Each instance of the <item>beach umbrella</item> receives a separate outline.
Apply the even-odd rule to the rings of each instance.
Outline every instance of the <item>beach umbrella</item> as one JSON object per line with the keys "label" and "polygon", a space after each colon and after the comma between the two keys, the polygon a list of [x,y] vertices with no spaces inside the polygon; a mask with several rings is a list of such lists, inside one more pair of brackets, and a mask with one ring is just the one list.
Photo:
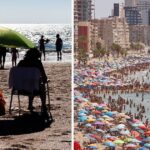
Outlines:
{"label": "beach umbrella", "polygon": [[145,147],[140,147],[139,150],[150,150]]}
{"label": "beach umbrella", "polygon": [[150,136],[150,131],[148,131],[144,133],[146,136]]}
{"label": "beach umbrella", "polygon": [[92,134],[91,137],[96,139],[97,141],[101,142],[102,140],[102,139],[99,135],[95,134]]}
{"label": "beach umbrella", "polygon": [[146,143],[145,142],[144,147],[150,148],[150,143]]}
{"label": "beach umbrella", "polygon": [[120,132],[120,134],[125,135],[130,135],[130,134],[129,130],[124,130]]}
{"label": "beach umbrella", "polygon": [[92,127],[92,125],[88,123],[89,124],[84,125],[87,127]]}
{"label": "beach umbrella", "polygon": [[140,134],[140,133],[136,131],[132,130],[134,131],[131,131],[131,135],[135,137],[135,138],[141,135]]}
{"label": "beach umbrella", "polygon": [[109,147],[115,147],[116,145],[112,142],[104,142],[104,146],[105,145]]}
{"label": "beach umbrella", "polygon": [[120,145],[124,144],[124,141],[122,140],[115,140],[114,143],[118,145]]}
{"label": "beach umbrella", "polygon": [[143,130],[146,130],[148,128],[144,125],[139,125],[139,128]]}
{"label": "beach umbrella", "polygon": [[140,143],[142,142],[136,139],[131,139],[131,142],[134,143]]}
{"label": "beach umbrella", "polygon": [[96,144],[91,144],[87,146],[87,148],[92,149],[97,149],[97,148]]}
{"label": "beach umbrella", "polygon": [[146,142],[150,141],[150,137],[146,137],[148,138],[144,138],[143,141]]}
{"label": "beach umbrella", "polygon": [[96,126],[99,125],[105,125],[105,123],[103,122],[98,122],[98,121],[92,124]]}
{"label": "beach umbrella", "polygon": [[124,129],[125,127],[125,125],[124,124],[120,124],[115,127],[118,129]]}
{"label": "beach umbrella", "polygon": [[83,116],[79,118],[79,121],[82,122],[86,121],[88,118],[87,116]]}
{"label": "beach umbrella", "polygon": [[2,27],[0,27],[0,45],[5,47],[8,48],[14,48],[18,47],[23,48],[34,48],[35,46],[32,42],[23,35],[15,31],[8,28]]}
{"label": "beach umbrella", "polygon": [[127,148],[136,148],[138,146],[134,144],[128,144],[124,146]]}

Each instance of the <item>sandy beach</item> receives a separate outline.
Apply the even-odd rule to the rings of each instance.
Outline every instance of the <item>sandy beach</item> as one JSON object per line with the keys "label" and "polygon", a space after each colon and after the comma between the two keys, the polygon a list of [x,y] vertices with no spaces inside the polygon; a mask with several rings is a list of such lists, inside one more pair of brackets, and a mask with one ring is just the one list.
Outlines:
{"label": "sandy beach", "polygon": [[[15,96],[13,100],[13,109],[12,116],[8,115],[8,110],[10,99],[10,90],[8,87],[8,78],[10,65],[6,65],[6,70],[0,70],[0,87],[3,91],[3,94],[6,101],[6,115],[0,117],[0,149],[5,150],[7,149],[12,150],[24,150],[22,149],[30,150],[34,149],[35,150],[71,150],[71,63],[57,62],[53,63],[45,62],[44,65],[45,70],[50,81],[49,85],[50,87],[51,108],[51,112],[55,121],[49,126],[43,126],[43,124],[37,121],[32,115],[31,119],[28,111],[27,112],[28,98],[21,96],[21,102],[22,114],[26,114],[26,118],[21,116],[18,120],[16,118],[18,114],[18,109],[17,111],[18,106],[17,97]],[[39,98],[35,98],[34,101],[35,111],[40,112],[41,102]],[[12,123],[15,128],[10,127]],[[14,119],[17,121],[14,124]]]}

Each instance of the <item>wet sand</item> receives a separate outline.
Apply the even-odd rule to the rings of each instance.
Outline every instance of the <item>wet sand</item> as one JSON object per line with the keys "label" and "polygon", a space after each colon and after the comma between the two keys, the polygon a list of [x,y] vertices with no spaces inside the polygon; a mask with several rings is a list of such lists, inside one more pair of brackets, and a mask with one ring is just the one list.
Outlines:
{"label": "wet sand", "polygon": [[[27,113],[28,98],[21,96],[21,103],[22,113],[26,114],[26,117],[20,118],[16,122],[15,124],[13,119],[18,115],[17,107],[18,109],[18,103],[16,95],[13,100],[13,110],[12,116],[8,115],[8,110],[10,99],[10,90],[7,83],[8,79],[9,70],[10,66],[6,65],[6,70],[0,70],[0,89],[4,89],[3,90],[4,97],[6,101],[6,115],[0,117],[0,149],[15,149],[19,150],[26,149],[33,150],[31,149],[38,150],[42,149],[47,150],[71,150],[71,63],[50,63],[46,62],[44,65],[47,75],[50,80],[49,86],[50,86],[51,110],[52,115],[55,120],[50,126],[45,126],[33,117],[29,117],[30,115],[28,111]],[[34,101],[35,111],[40,112],[41,102],[39,98],[35,98]],[[14,128],[12,130],[11,126],[12,124]],[[30,123],[33,121],[35,123]]]}

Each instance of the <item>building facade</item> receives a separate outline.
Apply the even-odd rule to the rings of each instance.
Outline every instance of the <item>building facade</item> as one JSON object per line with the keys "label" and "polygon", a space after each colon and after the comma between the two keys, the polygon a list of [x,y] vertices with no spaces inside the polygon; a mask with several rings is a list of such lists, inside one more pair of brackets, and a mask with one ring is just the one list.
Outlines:
{"label": "building facade", "polygon": [[108,50],[112,45],[114,43],[118,44],[123,48],[128,48],[130,47],[129,36],[129,27],[127,23],[124,18],[117,17],[114,17],[110,18],[106,18],[98,20],[95,21],[97,26],[98,31],[100,38],[104,41],[105,45],[105,46]]}
{"label": "building facade", "polygon": [[125,16],[126,20],[129,25],[137,25],[142,24],[142,17],[140,12],[137,7],[124,7],[125,12]]}
{"label": "building facade", "polygon": [[137,26],[133,25],[135,26],[131,26],[129,27],[130,35],[130,42],[133,43],[142,43],[146,45],[150,46],[150,35],[149,37],[150,33],[150,26],[148,25],[135,25]]}
{"label": "building facade", "polygon": [[82,49],[88,52],[90,52],[91,48],[91,23],[89,22],[79,22],[78,25],[78,49]]}

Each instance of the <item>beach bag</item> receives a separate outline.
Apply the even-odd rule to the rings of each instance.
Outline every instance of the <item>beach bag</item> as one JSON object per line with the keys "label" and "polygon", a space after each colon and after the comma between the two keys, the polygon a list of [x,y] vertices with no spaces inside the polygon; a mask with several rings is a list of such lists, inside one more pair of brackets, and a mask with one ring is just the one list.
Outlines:
{"label": "beach bag", "polygon": [[5,115],[5,105],[6,103],[3,96],[2,91],[0,91],[0,116]]}

